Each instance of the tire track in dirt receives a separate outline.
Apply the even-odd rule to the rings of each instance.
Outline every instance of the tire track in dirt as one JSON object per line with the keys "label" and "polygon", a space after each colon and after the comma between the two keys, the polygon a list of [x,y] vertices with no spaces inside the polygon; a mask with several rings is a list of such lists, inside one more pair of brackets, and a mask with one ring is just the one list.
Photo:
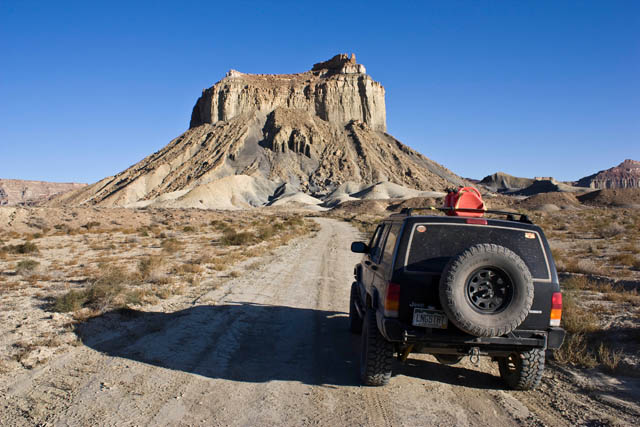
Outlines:
{"label": "tire track in dirt", "polygon": [[[107,314],[84,325],[85,345],[0,386],[0,425],[254,425],[357,425],[380,426],[419,425],[567,425],[582,418],[572,412],[580,410],[580,394],[570,393],[555,402],[551,397],[557,384],[548,383],[548,372],[541,392],[504,392],[493,363],[483,359],[479,368],[465,360],[453,367],[438,364],[428,355],[412,355],[406,364],[394,363],[394,376],[388,386],[380,388],[360,387],[358,379],[359,337],[348,333],[348,302],[353,266],[360,256],[348,252],[349,243],[360,236],[348,223],[319,218],[320,229],[315,237],[299,239],[259,259],[261,265],[198,297],[196,305],[190,295],[167,301],[168,312],[137,312],[126,315]],[[569,413],[553,409],[566,400]]]}

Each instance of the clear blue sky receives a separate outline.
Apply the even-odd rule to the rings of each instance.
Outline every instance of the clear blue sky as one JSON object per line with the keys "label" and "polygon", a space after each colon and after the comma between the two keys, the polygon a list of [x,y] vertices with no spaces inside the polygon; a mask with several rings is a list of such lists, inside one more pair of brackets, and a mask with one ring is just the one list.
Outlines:
{"label": "clear blue sky", "polygon": [[398,139],[463,176],[479,178],[499,170],[518,176],[552,176],[564,180],[575,179],[618,164],[626,158],[640,159],[640,1],[433,1],[429,2],[319,1],[261,2],[23,1],[0,0],[0,178],[93,182],[120,171],[157,150],[187,129],[192,108],[202,89],[216,83],[230,67],[248,73],[287,73],[308,71],[312,64],[342,52],[354,52],[372,77],[386,87],[388,131]]}

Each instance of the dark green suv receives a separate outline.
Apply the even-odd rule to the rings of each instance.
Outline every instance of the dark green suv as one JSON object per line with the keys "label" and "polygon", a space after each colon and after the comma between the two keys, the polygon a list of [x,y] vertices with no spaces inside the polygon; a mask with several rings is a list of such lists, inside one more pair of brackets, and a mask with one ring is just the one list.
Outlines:
{"label": "dark green suv", "polygon": [[560,348],[565,332],[560,327],[562,300],[556,269],[548,243],[542,230],[523,215],[494,212],[507,219],[448,216],[421,216],[407,210],[381,221],[368,243],[354,242],[351,247],[352,251],[364,254],[363,259],[355,268],[355,281],[352,285],[350,303],[350,328],[353,333],[362,333],[360,373],[364,384],[375,386],[387,384],[391,376],[394,355],[404,362],[411,352],[432,354],[442,364],[455,364],[468,355],[477,362],[479,356],[488,356],[498,363],[501,376],[509,387],[522,390],[533,389],[540,382],[545,362],[545,349]]}

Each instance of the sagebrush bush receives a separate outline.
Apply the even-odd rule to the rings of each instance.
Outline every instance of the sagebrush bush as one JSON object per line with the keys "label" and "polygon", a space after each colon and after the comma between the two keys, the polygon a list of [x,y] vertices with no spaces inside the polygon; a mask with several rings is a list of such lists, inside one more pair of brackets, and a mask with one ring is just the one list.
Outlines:
{"label": "sagebrush bush", "polygon": [[32,272],[38,267],[40,263],[37,261],[29,259],[25,259],[18,262],[16,266],[16,273],[22,275],[28,274]]}
{"label": "sagebrush bush", "polygon": [[153,255],[142,258],[138,263],[138,270],[140,277],[143,281],[148,280],[152,278],[157,275],[164,262],[163,258],[159,256],[151,256]]}
{"label": "sagebrush bush", "polygon": [[5,252],[15,254],[19,254],[38,253],[39,250],[36,244],[32,242],[27,242],[17,245],[9,245],[2,248],[2,251]]}
{"label": "sagebrush bush", "polygon": [[220,244],[227,246],[245,245],[250,243],[254,240],[255,236],[251,233],[247,232],[242,232],[238,233],[234,230],[226,230],[220,240]]}
{"label": "sagebrush bush", "polygon": [[625,232],[626,228],[622,225],[618,223],[610,223],[612,224],[602,226],[598,231],[598,234],[603,238],[611,238],[619,235]]}

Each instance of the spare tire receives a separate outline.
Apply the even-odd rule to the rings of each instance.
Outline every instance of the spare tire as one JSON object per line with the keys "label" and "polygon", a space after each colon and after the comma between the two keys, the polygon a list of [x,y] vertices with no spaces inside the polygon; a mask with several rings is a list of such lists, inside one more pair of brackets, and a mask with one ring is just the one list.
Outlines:
{"label": "spare tire", "polygon": [[519,326],[527,316],[532,305],[534,293],[532,278],[528,268],[519,256],[505,247],[493,244],[480,244],[468,248],[450,260],[443,271],[440,282],[439,291],[440,301],[445,312],[453,324],[461,330],[474,336],[489,337],[501,336],[510,332]]}

